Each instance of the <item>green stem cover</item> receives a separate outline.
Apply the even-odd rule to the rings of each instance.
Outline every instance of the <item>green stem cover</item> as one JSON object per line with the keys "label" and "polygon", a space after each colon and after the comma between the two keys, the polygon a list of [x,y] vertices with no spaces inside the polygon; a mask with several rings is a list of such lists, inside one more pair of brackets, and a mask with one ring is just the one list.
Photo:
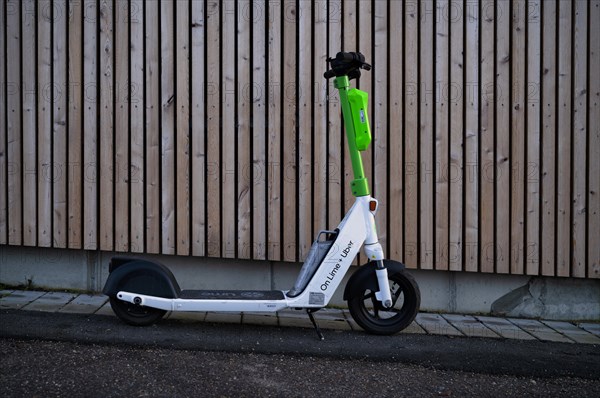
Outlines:
{"label": "green stem cover", "polygon": [[342,111],[346,133],[352,167],[354,175],[354,179],[351,183],[352,194],[357,197],[362,196],[366,196],[370,194],[369,184],[365,176],[360,152],[357,147],[356,141],[356,137],[351,106],[348,97],[349,80],[347,76],[338,76],[334,82],[334,86],[339,92]]}

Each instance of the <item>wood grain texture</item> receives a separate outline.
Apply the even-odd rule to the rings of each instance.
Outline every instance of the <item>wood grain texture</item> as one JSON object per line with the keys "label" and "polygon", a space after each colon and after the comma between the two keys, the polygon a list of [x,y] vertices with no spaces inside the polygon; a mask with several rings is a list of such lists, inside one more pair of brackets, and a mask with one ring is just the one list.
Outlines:
{"label": "wood grain texture", "polygon": [[336,89],[322,77],[326,58],[340,51],[361,51],[374,68],[350,83],[367,91],[373,142],[362,158],[373,195],[379,199],[378,235],[388,257],[422,269],[600,279],[599,230],[600,153],[598,83],[593,74],[599,67],[599,1],[479,0],[374,1],[336,0],[265,2],[257,0],[227,1],[4,0],[0,7],[0,244],[296,262],[304,259],[318,230],[335,228],[354,201],[349,187],[353,177]]}
{"label": "wood grain texture", "polygon": [[[7,134],[6,130],[7,122],[7,108],[5,104],[7,104],[7,85],[5,84],[0,89],[0,99],[2,100],[0,106],[0,197],[0,244],[8,244],[7,221],[7,199],[8,189],[7,184],[8,180],[7,173],[7,165],[8,166],[6,149],[7,143]],[[6,13],[5,2],[0,4],[0,21],[2,21],[2,26],[0,26],[0,53],[5,59],[6,49],[6,40],[7,34],[5,21],[6,19]],[[7,63],[0,60],[0,80],[6,82],[6,73]]]}
{"label": "wood grain texture", "polygon": [[[38,89],[35,67],[36,52],[35,29],[36,20],[35,15],[36,4],[32,1],[21,2],[22,12],[21,28],[22,32],[22,54],[24,61],[22,67],[22,106],[23,118],[22,122],[23,146],[22,152],[23,160],[23,246],[37,246],[37,176],[38,172],[37,163],[37,130],[36,126],[37,110],[36,94]],[[80,184],[72,184],[76,187],[80,187]],[[77,110],[75,115],[79,115]]]}

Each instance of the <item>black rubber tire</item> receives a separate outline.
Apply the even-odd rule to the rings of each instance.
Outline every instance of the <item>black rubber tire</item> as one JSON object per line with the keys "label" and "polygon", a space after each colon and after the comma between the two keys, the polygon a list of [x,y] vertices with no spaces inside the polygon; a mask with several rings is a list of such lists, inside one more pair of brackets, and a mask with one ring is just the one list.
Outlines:
{"label": "black rubber tire", "polygon": [[384,308],[379,301],[376,300],[372,291],[368,288],[361,289],[359,293],[347,300],[351,315],[358,325],[368,332],[373,334],[382,335],[391,335],[399,332],[409,326],[415,318],[418,312],[420,304],[420,290],[414,278],[408,273],[401,271],[388,276],[392,296],[393,306],[389,309]]}
{"label": "black rubber tire", "polygon": [[166,311],[154,308],[137,305],[117,299],[116,297],[110,297],[110,304],[113,311],[121,320],[130,325],[137,326],[146,326],[151,325],[157,322],[165,315]]}

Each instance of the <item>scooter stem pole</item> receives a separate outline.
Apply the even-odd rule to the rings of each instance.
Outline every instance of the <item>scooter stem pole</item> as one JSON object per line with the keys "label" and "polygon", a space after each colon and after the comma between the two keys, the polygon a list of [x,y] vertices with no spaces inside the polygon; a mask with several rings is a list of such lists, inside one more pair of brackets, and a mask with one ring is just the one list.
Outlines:
{"label": "scooter stem pole", "polygon": [[369,185],[364,173],[361,155],[356,145],[356,137],[348,95],[349,80],[347,76],[338,76],[334,82],[334,86],[339,92],[342,111],[349,150],[350,157],[354,175],[354,179],[351,183],[352,194],[357,197],[370,195]]}

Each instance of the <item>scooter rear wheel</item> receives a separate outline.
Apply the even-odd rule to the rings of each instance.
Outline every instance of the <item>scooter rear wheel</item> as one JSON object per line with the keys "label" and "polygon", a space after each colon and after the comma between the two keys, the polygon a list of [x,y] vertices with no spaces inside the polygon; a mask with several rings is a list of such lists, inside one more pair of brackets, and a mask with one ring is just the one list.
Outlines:
{"label": "scooter rear wheel", "polygon": [[126,323],[135,326],[147,326],[153,324],[161,319],[165,315],[166,311],[149,307],[138,305],[123,301],[115,297],[110,297],[110,305],[117,317]]}
{"label": "scooter rear wheel", "polygon": [[412,276],[404,272],[397,272],[388,276],[393,304],[391,308],[387,308],[383,307],[382,303],[376,299],[374,291],[366,287],[348,300],[348,304],[351,315],[358,325],[368,332],[373,334],[382,335],[391,335],[399,332],[411,324],[418,312],[420,304],[420,291],[416,282]]}

